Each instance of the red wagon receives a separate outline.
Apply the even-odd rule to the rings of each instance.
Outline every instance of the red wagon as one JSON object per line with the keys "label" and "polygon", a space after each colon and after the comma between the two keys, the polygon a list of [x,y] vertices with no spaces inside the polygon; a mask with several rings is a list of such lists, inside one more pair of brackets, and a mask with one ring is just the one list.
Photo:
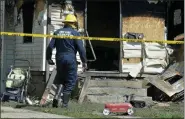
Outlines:
{"label": "red wagon", "polygon": [[125,113],[129,115],[132,115],[134,113],[133,108],[133,106],[129,103],[108,103],[106,104],[105,105],[105,109],[104,107],[103,114],[105,115],[109,115],[111,113]]}

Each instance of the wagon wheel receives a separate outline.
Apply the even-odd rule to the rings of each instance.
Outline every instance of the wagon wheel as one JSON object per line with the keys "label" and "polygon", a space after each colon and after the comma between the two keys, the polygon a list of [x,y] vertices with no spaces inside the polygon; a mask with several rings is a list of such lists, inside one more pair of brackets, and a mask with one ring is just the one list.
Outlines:
{"label": "wagon wheel", "polygon": [[134,112],[133,108],[129,108],[127,111],[128,116],[129,115],[132,115]]}
{"label": "wagon wheel", "polygon": [[108,109],[104,109],[103,112],[104,115],[109,115],[110,114],[110,110]]}

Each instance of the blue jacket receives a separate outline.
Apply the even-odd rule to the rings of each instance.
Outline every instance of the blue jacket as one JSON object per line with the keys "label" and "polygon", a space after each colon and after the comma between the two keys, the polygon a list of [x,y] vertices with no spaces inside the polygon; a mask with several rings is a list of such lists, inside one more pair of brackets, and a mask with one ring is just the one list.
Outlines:
{"label": "blue jacket", "polygon": [[[56,59],[60,59],[62,55],[67,54],[71,54],[76,55],[77,51],[79,52],[80,58],[83,63],[86,63],[87,61],[86,57],[85,48],[84,48],[82,40],[68,39],[60,39],[52,38],[52,39],[49,44],[47,48],[46,55],[46,60],[47,60],[51,59],[52,53],[52,51],[55,47],[56,49]],[[66,27],[60,29],[55,32],[54,31],[54,35],[58,35],[61,36],[59,35],[63,36],[61,35],[68,36],[80,36],[80,33],[79,33],[75,30],[72,28],[68,26],[64,26]]]}

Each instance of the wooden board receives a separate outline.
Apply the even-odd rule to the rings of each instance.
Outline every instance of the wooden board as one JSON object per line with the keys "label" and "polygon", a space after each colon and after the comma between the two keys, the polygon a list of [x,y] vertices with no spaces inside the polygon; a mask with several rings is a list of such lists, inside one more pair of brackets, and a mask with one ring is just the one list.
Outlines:
{"label": "wooden board", "polygon": [[[144,34],[144,38],[148,40],[164,40],[164,35],[165,21],[165,13],[166,9],[165,7],[165,3],[158,4],[154,5],[155,4],[149,4],[148,2],[142,1],[128,1],[123,3],[123,23],[122,25],[123,33],[129,32],[142,33]],[[136,9],[133,9],[134,8]]]}
{"label": "wooden board", "polygon": [[124,35],[127,31],[128,32],[143,33],[144,35],[144,39],[151,40],[149,39],[154,40],[163,40],[164,38],[164,26],[165,24],[164,19],[160,18],[156,18],[151,16],[151,15],[147,14],[149,15],[138,16],[130,17],[123,17],[123,33]]}
{"label": "wooden board", "polygon": [[78,101],[78,103],[82,104],[82,103],[84,100],[86,93],[86,92],[88,88],[91,77],[86,77],[86,78],[81,91],[80,94]]}
{"label": "wooden board", "polygon": [[46,104],[48,95],[49,95],[50,91],[52,87],[52,85],[56,76],[57,71],[55,70],[57,69],[54,69],[48,81],[44,92],[40,101],[40,105],[42,106],[42,105]]}
{"label": "wooden board", "polygon": [[142,58],[123,58],[122,61],[124,64],[127,63],[140,63],[142,60]]}
{"label": "wooden board", "polygon": [[110,80],[90,80],[89,84],[89,88],[92,87],[110,87],[114,88],[112,87],[127,88],[143,88],[143,80],[136,80],[132,81],[128,80],[117,80],[111,79],[113,80],[108,79]]}
{"label": "wooden board", "polygon": [[147,89],[141,88],[138,89],[134,88],[128,88],[124,87],[126,88],[114,87],[91,87],[87,89],[86,94],[87,95],[112,95],[110,94],[115,95],[129,95],[133,94],[139,96],[147,96]]}

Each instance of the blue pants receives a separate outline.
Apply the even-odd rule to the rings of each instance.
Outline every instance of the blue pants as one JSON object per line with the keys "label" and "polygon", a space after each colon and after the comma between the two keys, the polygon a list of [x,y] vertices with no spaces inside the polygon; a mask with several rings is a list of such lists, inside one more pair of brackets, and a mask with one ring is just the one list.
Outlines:
{"label": "blue pants", "polygon": [[77,69],[76,56],[73,54],[63,54],[65,55],[60,55],[60,57],[58,58],[56,58],[57,74],[54,84],[62,84],[64,86],[63,89],[63,93],[71,93],[76,84],[77,76]]}

